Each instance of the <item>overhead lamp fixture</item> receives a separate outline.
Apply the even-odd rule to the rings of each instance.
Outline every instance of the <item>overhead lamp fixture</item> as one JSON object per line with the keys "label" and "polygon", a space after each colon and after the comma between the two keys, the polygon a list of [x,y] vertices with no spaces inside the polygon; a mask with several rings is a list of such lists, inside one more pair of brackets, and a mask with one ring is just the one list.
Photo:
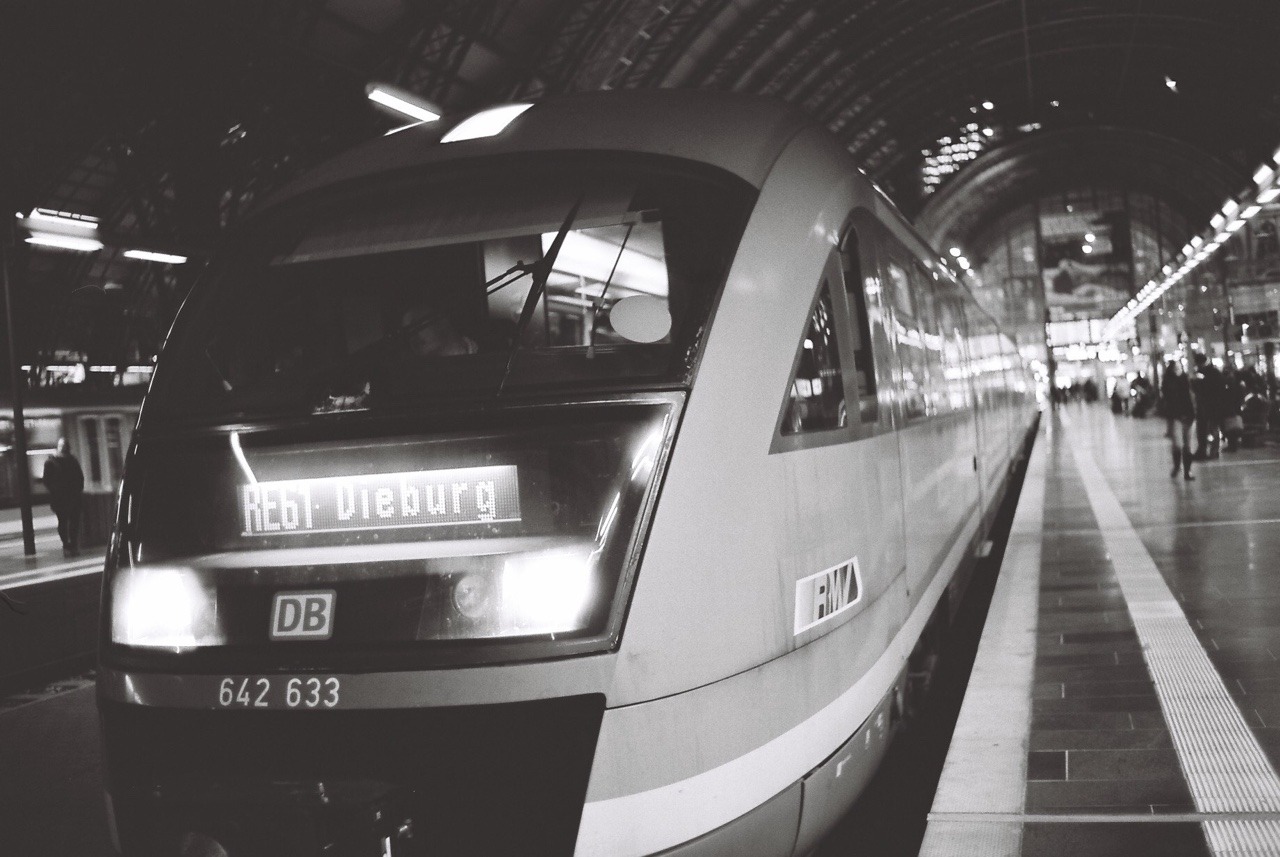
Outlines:
{"label": "overhead lamp fixture", "polygon": [[411,123],[391,129],[385,132],[382,136],[389,136],[413,128],[415,128],[428,123],[422,122],[411,122]]}
{"label": "overhead lamp fixture", "polygon": [[1250,219],[1258,214],[1261,210],[1261,205],[1256,204],[1246,207],[1240,214],[1240,218],[1246,220]]}
{"label": "overhead lamp fixture", "polygon": [[1266,204],[1275,200],[1280,194],[1280,187],[1273,187],[1265,190],[1260,193],[1257,198],[1258,203]]}
{"label": "overhead lamp fixture", "polygon": [[1224,215],[1220,213],[1213,216],[1210,220],[1210,227],[1216,231],[1220,229],[1224,224],[1226,219]]}
{"label": "overhead lamp fixture", "polygon": [[413,94],[385,84],[371,83],[366,86],[366,92],[368,99],[401,117],[407,117],[419,123],[437,120],[443,114],[434,106]]}
{"label": "overhead lamp fixture", "polygon": [[1229,233],[1233,233],[1240,229],[1244,225],[1245,221],[1244,219],[1237,219],[1229,223],[1225,228],[1225,232]]}
{"label": "overhead lamp fixture", "polygon": [[99,222],[97,218],[85,215],[42,208],[33,208],[26,219],[68,227],[92,231],[97,229]]}
{"label": "overhead lamp fixture", "polygon": [[24,241],[31,244],[81,252],[95,252],[103,248],[103,243],[95,239],[49,233],[34,232]]}
{"label": "overhead lamp fixture", "polygon": [[994,103],[988,100],[983,102],[982,106],[984,109],[989,111],[994,109]]}
{"label": "overhead lamp fixture", "polygon": [[961,256],[962,252],[959,247],[951,247],[949,250],[950,255],[957,258]]}
{"label": "overhead lamp fixture", "polygon": [[500,133],[520,115],[533,106],[531,103],[520,103],[490,108],[477,113],[458,124],[441,138],[441,143],[448,143],[494,136]]}
{"label": "overhead lamp fixture", "polygon": [[1234,199],[1229,199],[1224,204],[1221,210],[1222,214],[1227,218],[1233,217],[1240,207],[1238,202]]}
{"label": "overhead lamp fixture", "polygon": [[173,264],[181,264],[187,261],[188,257],[180,255],[162,253],[144,250],[131,249],[126,251],[122,254],[128,258],[147,261],[152,261]]}
{"label": "overhead lamp fixture", "polygon": [[1276,177],[1276,170],[1274,165],[1269,163],[1263,163],[1253,175],[1253,182],[1260,187],[1268,184]]}

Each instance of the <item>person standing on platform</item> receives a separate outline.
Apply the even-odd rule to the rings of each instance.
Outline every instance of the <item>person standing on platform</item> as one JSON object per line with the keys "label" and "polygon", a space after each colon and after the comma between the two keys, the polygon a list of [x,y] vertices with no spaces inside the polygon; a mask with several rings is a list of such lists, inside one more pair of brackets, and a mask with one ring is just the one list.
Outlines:
{"label": "person standing on platform", "polygon": [[1181,468],[1185,480],[1191,481],[1192,452],[1190,448],[1190,429],[1196,418],[1196,402],[1187,376],[1182,373],[1177,362],[1171,360],[1166,367],[1161,389],[1164,414],[1168,422],[1173,461],[1173,468],[1169,476],[1176,478]]}
{"label": "person standing on platform", "polygon": [[1202,461],[1219,457],[1222,422],[1225,416],[1225,382],[1221,371],[1202,353],[1196,353],[1195,360],[1197,372],[1194,388],[1196,405],[1197,446],[1194,459]]}
{"label": "person standing on platform", "polygon": [[80,519],[84,486],[83,471],[77,459],[70,453],[67,439],[59,438],[55,454],[47,459],[43,471],[42,479],[50,496],[50,506],[58,521],[58,530],[63,546],[64,556],[75,556],[78,552]]}

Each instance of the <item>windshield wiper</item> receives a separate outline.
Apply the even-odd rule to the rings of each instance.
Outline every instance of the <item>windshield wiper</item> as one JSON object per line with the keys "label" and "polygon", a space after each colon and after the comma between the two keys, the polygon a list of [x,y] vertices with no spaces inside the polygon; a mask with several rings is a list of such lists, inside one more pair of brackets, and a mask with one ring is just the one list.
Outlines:
{"label": "windshield wiper", "polygon": [[556,259],[565,239],[575,220],[583,199],[580,195],[568,212],[563,223],[542,259],[532,265],[533,280],[523,306],[512,340],[511,348],[496,395],[502,394],[511,371],[518,351],[521,337],[533,315],[537,305],[544,292]]}
{"label": "windshield wiper", "polygon": [[[487,297],[516,282],[525,276],[532,273],[536,270],[536,265],[527,264],[522,260],[518,260],[510,268],[484,283]],[[510,276],[514,273],[518,276]]]}

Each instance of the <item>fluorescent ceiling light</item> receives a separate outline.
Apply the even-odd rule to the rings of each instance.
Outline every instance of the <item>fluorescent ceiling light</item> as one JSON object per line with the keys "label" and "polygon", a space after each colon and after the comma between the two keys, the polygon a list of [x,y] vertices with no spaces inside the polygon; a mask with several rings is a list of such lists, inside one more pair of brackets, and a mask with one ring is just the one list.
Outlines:
{"label": "fluorescent ceiling light", "polygon": [[1261,192],[1257,198],[1257,202],[1262,203],[1269,203],[1280,196],[1280,187],[1273,187]]}
{"label": "fluorescent ceiling light", "polygon": [[440,142],[445,143],[488,137],[499,134],[516,118],[534,105],[526,103],[499,106],[482,111],[464,120],[444,135]]}
{"label": "fluorescent ceiling light", "polygon": [[402,115],[420,122],[427,122],[439,119],[441,114],[415,98],[409,93],[396,91],[384,85],[371,85],[367,89],[367,96],[370,100]]}
{"label": "fluorescent ceiling light", "polygon": [[1220,213],[1213,215],[1210,221],[1210,225],[1212,229],[1217,230],[1223,226],[1225,222],[1225,216]]}
{"label": "fluorescent ceiling light", "polygon": [[47,222],[65,226],[89,230],[95,230],[99,224],[97,218],[83,215],[40,208],[33,208],[28,219]]}
{"label": "fluorescent ceiling light", "polygon": [[1243,219],[1237,219],[1227,225],[1226,230],[1229,233],[1233,233],[1242,227],[1245,222]]}
{"label": "fluorescent ceiling light", "polygon": [[1254,204],[1248,207],[1243,210],[1240,215],[1241,218],[1246,220],[1252,218],[1260,212],[1262,206]]}
{"label": "fluorescent ceiling light", "polygon": [[405,125],[394,128],[385,132],[383,136],[390,136],[399,132],[420,126],[426,123],[418,121],[420,122],[412,122]]}
{"label": "fluorescent ceiling light", "polygon": [[[576,276],[586,277],[600,283],[607,282],[612,272],[614,284],[664,298],[668,293],[667,269],[664,261],[596,237],[572,231],[566,234],[554,264],[556,270]],[[543,252],[547,251],[555,238],[555,234],[545,233],[541,237]]]}
{"label": "fluorescent ceiling light", "polygon": [[1223,206],[1221,210],[1224,216],[1228,218],[1233,217],[1239,209],[1239,203],[1233,199],[1229,199]]}
{"label": "fluorescent ceiling light", "polygon": [[124,251],[123,255],[128,258],[149,261],[153,261],[174,264],[181,264],[187,262],[187,257],[179,255],[161,253],[143,250],[131,250]]}
{"label": "fluorescent ceiling light", "polygon": [[1270,182],[1276,176],[1276,169],[1271,164],[1262,164],[1255,173],[1253,177],[1255,184],[1261,186]]}
{"label": "fluorescent ceiling light", "polygon": [[99,250],[103,247],[103,243],[95,239],[36,232],[26,239],[26,243],[82,252],[93,252]]}

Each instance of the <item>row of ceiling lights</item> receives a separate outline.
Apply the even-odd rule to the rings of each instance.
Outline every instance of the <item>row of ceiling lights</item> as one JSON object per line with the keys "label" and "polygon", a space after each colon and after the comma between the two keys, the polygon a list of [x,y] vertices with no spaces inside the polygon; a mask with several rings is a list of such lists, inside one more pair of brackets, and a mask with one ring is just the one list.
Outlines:
{"label": "row of ceiling lights", "polygon": [[[99,222],[97,218],[87,215],[44,208],[33,208],[29,214],[16,213],[16,218],[31,234],[24,240],[30,244],[58,249],[82,252],[95,252],[105,247],[98,235]],[[186,256],[143,249],[131,248],[124,251],[123,255],[131,259],[176,264],[187,262]]]}
{"label": "row of ceiling lights", "polygon": [[1174,285],[1182,280],[1209,258],[1228,238],[1262,210],[1263,206],[1280,197],[1280,171],[1276,170],[1280,158],[1280,148],[1253,175],[1254,187],[1240,197],[1228,199],[1221,209],[1210,220],[1208,230],[1195,236],[1183,247],[1178,256],[1161,270],[1162,278],[1153,278],[1120,310],[1109,320],[1104,335],[1112,339],[1132,320]]}
{"label": "row of ceiling lights", "polygon": [[[99,219],[92,216],[43,208],[35,208],[28,214],[16,213],[17,220],[31,233],[25,240],[29,244],[63,250],[82,252],[96,252],[105,246],[98,236]],[[438,120],[442,114],[438,109],[410,93],[382,84],[370,84],[366,91],[370,101],[389,110],[398,117],[413,120],[408,124],[392,129],[389,134]],[[459,123],[442,138],[443,143],[494,136],[532,104],[512,104],[484,110]],[[180,265],[188,260],[186,256],[141,249],[128,249],[123,254],[126,258]]]}

